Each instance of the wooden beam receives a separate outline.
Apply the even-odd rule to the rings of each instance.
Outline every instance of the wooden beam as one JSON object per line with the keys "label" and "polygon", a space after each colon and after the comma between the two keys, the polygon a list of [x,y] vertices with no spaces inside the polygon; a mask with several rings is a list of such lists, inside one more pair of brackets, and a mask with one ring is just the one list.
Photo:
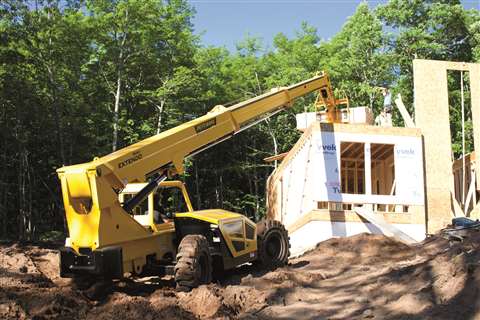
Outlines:
{"label": "wooden beam", "polygon": [[351,143],[354,145],[354,149],[353,147],[348,154],[345,154],[346,157],[352,158],[359,159],[363,158],[363,153],[364,143],[360,143],[354,142],[356,143]]}
{"label": "wooden beam", "polygon": [[385,145],[385,147],[380,153],[376,155],[376,158],[382,160],[382,161],[386,159],[384,156],[389,153],[391,153],[393,156],[393,145]]}
{"label": "wooden beam", "polygon": [[451,210],[454,217],[465,217],[465,214],[461,206],[455,197],[453,192],[451,192],[451,196],[452,208]]}
{"label": "wooden beam", "polygon": [[342,157],[341,160],[344,161],[350,161],[354,162],[363,163],[364,161],[364,159],[354,158]]}
{"label": "wooden beam", "polygon": [[342,144],[348,144],[347,147],[343,148],[342,149],[342,145],[341,147],[342,151],[341,149],[341,155],[343,158],[343,155],[347,153],[350,148],[356,144],[353,142],[343,142],[340,144],[344,145]]}
{"label": "wooden beam", "polygon": [[358,192],[358,165],[356,161],[355,163],[354,178],[353,177],[354,181],[354,193],[357,194]]}
{"label": "wooden beam", "polygon": [[[473,172],[472,172],[470,184],[468,191],[468,192],[464,206],[464,211],[465,215],[467,215],[468,209],[470,206],[470,201],[471,201],[474,194],[476,192],[475,187],[475,176]],[[473,202],[472,208],[475,207],[476,203],[477,202]]]}
{"label": "wooden beam", "polygon": [[382,144],[372,144],[371,152],[372,158],[373,159],[379,159],[378,154],[382,153],[384,150],[386,145]]}
{"label": "wooden beam", "polygon": [[390,194],[391,196],[395,194],[394,193],[396,186],[396,180],[395,178],[392,184],[391,191],[390,189]]}
{"label": "wooden beam", "polygon": [[394,145],[392,144],[372,144],[372,150],[371,152],[372,156],[372,160],[378,159],[383,160],[385,160],[381,158],[388,152],[390,152],[393,154]]}
{"label": "wooden beam", "polygon": [[377,227],[386,235],[397,239],[402,242],[410,245],[417,242],[417,241],[412,238],[391,224],[390,224],[384,219],[382,215],[376,214],[372,211],[364,207],[358,207],[354,209],[357,214]]}
{"label": "wooden beam", "polygon": [[288,152],[286,152],[276,155],[264,158],[263,161],[268,162],[272,162],[277,160],[281,160],[287,156],[288,154]]}
{"label": "wooden beam", "polygon": [[397,97],[397,99],[395,99],[395,103],[404,121],[405,127],[410,128],[415,128],[415,124],[412,118],[408,112],[403,102],[400,94],[398,94]]}
{"label": "wooden beam", "polygon": [[364,160],[365,166],[364,164],[365,186],[365,194],[367,195],[371,195],[372,193],[372,184],[371,163],[371,156],[370,151],[371,153],[371,147],[370,143],[365,143],[364,146]]}

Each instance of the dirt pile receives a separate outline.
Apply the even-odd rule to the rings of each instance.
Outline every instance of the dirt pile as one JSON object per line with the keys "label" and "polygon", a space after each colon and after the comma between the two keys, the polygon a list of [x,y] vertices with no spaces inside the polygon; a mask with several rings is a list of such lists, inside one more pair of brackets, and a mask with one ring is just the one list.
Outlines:
{"label": "dirt pile", "polygon": [[449,319],[480,319],[480,232],[471,231],[463,242],[450,242],[438,236],[430,238],[419,246],[408,246],[385,237],[365,234],[339,239],[331,239],[322,243],[310,252],[291,261],[289,266],[268,272],[245,266],[228,273],[220,283],[202,286],[189,292],[176,292],[171,278],[158,279],[154,277],[118,282],[108,288],[106,296],[99,301],[91,301],[81,292],[72,288],[68,280],[58,278],[58,256],[53,247],[11,244],[0,245],[0,319],[194,319]]}
{"label": "dirt pile", "polygon": [[22,246],[16,244],[0,247],[0,319],[59,318],[73,318],[85,316],[89,308],[88,303],[80,294],[68,286],[68,281],[58,276],[58,255],[56,250],[31,246]]}
{"label": "dirt pile", "polygon": [[211,318],[226,319],[258,311],[266,306],[264,294],[255,289],[239,285],[233,286],[225,286],[212,284],[199,287],[187,293],[175,291],[173,281],[169,279],[143,278],[135,281],[117,282],[107,290],[108,295],[102,301],[92,301],[85,296],[83,291],[76,291],[68,279],[58,278],[58,255],[56,250],[34,246],[13,245],[0,245],[0,319],[93,319],[97,320],[108,319],[185,319]]}

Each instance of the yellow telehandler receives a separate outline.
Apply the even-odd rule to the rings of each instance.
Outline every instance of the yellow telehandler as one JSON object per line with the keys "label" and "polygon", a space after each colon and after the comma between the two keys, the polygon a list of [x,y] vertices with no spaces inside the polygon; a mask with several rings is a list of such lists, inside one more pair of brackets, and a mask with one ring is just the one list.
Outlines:
{"label": "yellow telehandler", "polygon": [[217,270],[231,269],[244,263],[256,261],[268,267],[280,266],[287,262],[289,254],[289,240],[287,231],[280,222],[267,220],[255,223],[243,215],[219,209],[194,211],[183,182],[166,180],[184,172],[183,159],[225,140],[291,105],[294,99],[316,90],[329,111],[335,113],[336,103],[327,73],[322,73],[310,79],[287,87],[274,89],[264,94],[229,107],[217,106],[205,115],[112,153],[87,163],[63,167],[57,170],[60,179],[69,235],[60,251],[60,273],[62,277],[91,277],[107,279],[118,279],[129,275],[152,274],[173,274],[178,288],[187,290],[210,281]]}

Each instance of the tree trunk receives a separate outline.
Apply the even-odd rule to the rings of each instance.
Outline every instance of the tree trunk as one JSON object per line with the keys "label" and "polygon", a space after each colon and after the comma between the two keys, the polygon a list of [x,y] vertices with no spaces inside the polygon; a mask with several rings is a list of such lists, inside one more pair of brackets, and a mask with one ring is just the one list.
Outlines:
{"label": "tree trunk", "polygon": [[157,109],[158,109],[157,126],[156,134],[159,134],[161,131],[162,122],[162,118],[164,107],[165,101],[161,99],[160,106],[156,105]]}
{"label": "tree trunk", "polygon": [[[23,205],[24,201],[23,178],[23,168],[22,166],[23,162],[21,158],[20,159],[19,163],[18,182],[18,215],[17,219],[18,223],[18,239],[20,240],[24,240],[24,236],[25,224]],[[21,157],[21,152],[19,152],[19,157]]]}
{"label": "tree trunk", "polygon": [[[112,151],[116,151],[118,144],[118,136],[119,114],[120,109],[121,89],[123,72],[123,68],[127,61],[128,55],[124,57],[124,52],[126,44],[128,34],[127,30],[124,30],[122,39],[119,45],[119,52],[117,64],[117,76],[115,98],[114,107],[113,128]],[[128,27],[128,10],[126,10],[125,15],[125,22]]]}
{"label": "tree trunk", "polygon": [[[3,145],[2,152],[3,150],[2,163],[2,169],[0,179],[0,221],[2,221],[1,226],[0,234],[0,238],[7,238],[7,226],[8,222],[7,205],[8,198],[7,191],[8,193],[7,180],[7,144],[7,139],[6,134],[3,134]],[[5,130],[9,130],[7,123],[8,116],[7,115],[7,108],[5,103],[2,103],[2,117],[3,119],[0,123],[5,126]]]}
{"label": "tree trunk", "polygon": [[32,238],[31,204],[28,202],[32,198],[26,193],[30,193],[30,179],[28,159],[28,154],[27,150],[22,147],[22,148],[19,154],[20,158],[19,173],[18,179],[19,205],[19,223],[18,227],[20,240],[31,240]]}
{"label": "tree trunk", "polygon": [[[259,203],[259,197],[258,193],[259,189],[258,184],[257,167],[257,163],[253,163],[253,167],[254,171],[253,173],[254,185],[255,205],[255,211],[253,214],[255,217],[258,213],[260,204]],[[256,148],[256,139],[253,139],[253,146],[255,150]]]}
{"label": "tree trunk", "polygon": [[114,108],[113,123],[113,134],[112,147],[112,151],[116,151],[118,143],[118,134],[119,112],[120,106],[121,84],[121,72],[122,71],[118,70],[117,77],[117,86],[115,96]]}
{"label": "tree trunk", "polygon": [[[266,121],[268,132],[272,139],[274,148],[274,154],[275,156],[278,155],[278,143],[275,135],[273,131],[270,126],[270,120],[268,119],[266,119]],[[276,159],[274,162],[274,167],[276,170],[278,163],[278,162]]]}
{"label": "tree trunk", "polygon": [[199,187],[199,185],[198,166],[197,161],[194,161],[194,169],[195,179],[196,197],[196,210],[200,210],[201,206],[200,185]]}
{"label": "tree trunk", "polygon": [[218,182],[219,181],[218,176],[218,169],[215,169],[215,193],[216,207],[219,207],[220,203],[219,189]]}
{"label": "tree trunk", "polygon": [[219,193],[220,204],[220,208],[224,208],[223,204],[224,200],[223,193],[223,174],[221,173],[219,177],[220,192]]}
{"label": "tree trunk", "polygon": [[375,97],[374,93],[370,93],[369,96],[369,106],[372,111],[373,113],[374,111],[373,107],[374,103]]}
{"label": "tree trunk", "polygon": [[[63,165],[67,164],[66,162],[64,146],[63,130],[62,119],[59,108],[58,104],[57,85],[55,80],[54,69],[55,65],[51,63],[53,52],[52,54],[51,50],[53,43],[51,36],[49,36],[48,41],[49,49],[48,56],[48,60],[45,62],[48,74],[49,84],[52,102],[54,117],[56,128],[56,137],[58,142],[60,157]],[[51,16],[50,10],[49,8],[47,15],[47,19],[50,20]],[[51,32],[49,29],[49,33]]]}
{"label": "tree trunk", "polygon": [[56,84],[54,80],[53,73],[49,66],[48,69],[52,99],[52,104],[54,116],[56,131],[56,137],[58,142],[59,150],[59,155],[63,165],[68,164],[66,160],[64,146],[63,126],[62,119],[58,105],[58,100],[57,95]]}

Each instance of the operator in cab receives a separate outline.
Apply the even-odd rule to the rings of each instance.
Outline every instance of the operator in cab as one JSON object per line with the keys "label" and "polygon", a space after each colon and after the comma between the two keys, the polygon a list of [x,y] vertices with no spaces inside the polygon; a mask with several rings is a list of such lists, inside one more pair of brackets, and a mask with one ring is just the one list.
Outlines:
{"label": "operator in cab", "polygon": [[168,210],[173,210],[172,206],[168,205],[170,199],[164,199],[168,197],[166,197],[161,193],[156,193],[154,196],[154,206],[153,215],[154,223],[156,224],[160,224],[172,222],[173,220],[171,217],[173,213]]}

